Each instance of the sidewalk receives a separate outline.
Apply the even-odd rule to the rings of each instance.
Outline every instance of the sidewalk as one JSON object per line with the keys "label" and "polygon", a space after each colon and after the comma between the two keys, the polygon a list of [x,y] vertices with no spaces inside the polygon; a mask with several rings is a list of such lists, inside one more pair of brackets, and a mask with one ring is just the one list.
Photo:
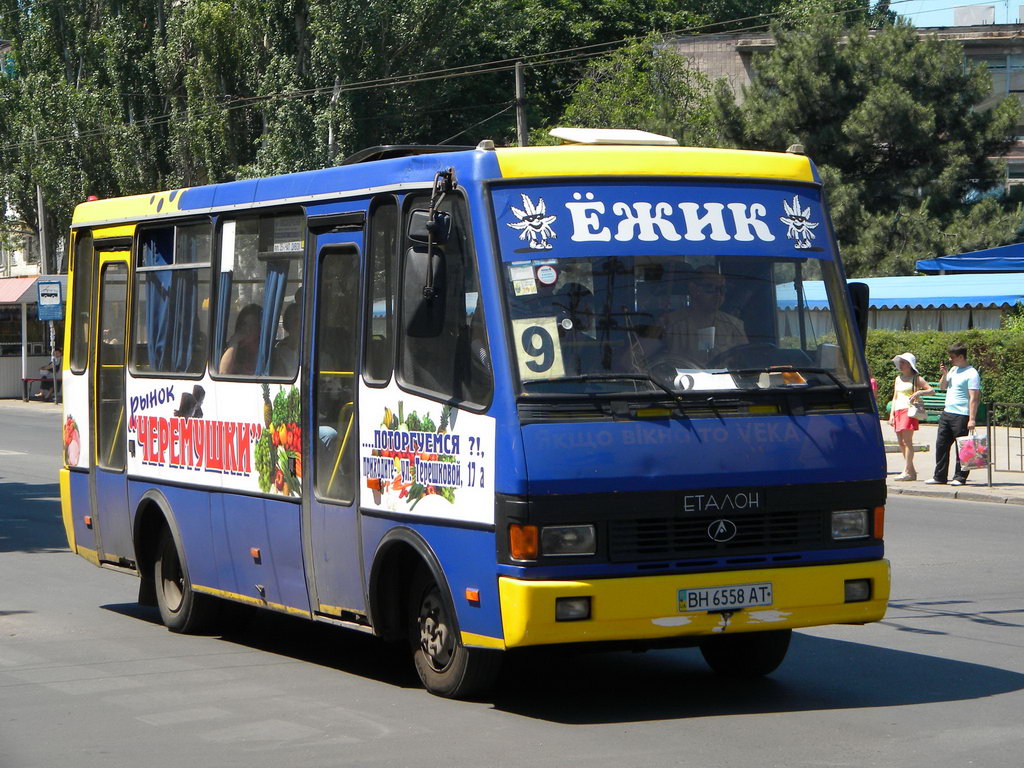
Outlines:
{"label": "sidewalk", "polygon": [[62,404],[45,401],[24,401],[19,397],[15,398],[0,398],[0,409],[4,408],[34,410],[49,412],[60,413],[62,408]]}
{"label": "sidewalk", "polygon": [[[918,481],[895,482],[894,478],[903,471],[904,465],[902,456],[898,450],[895,433],[886,420],[880,423],[887,450],[887,487],[890,495],[900,494],[1024,505],[1024,473],[992,471],[992,487],[988,486],[988,470],[975,470],[970,473],[968,484],[963,486],[937,485],[926,485],[924,481],[932,477],[935,463],[934,451],[937,429],[937,424],[922,423],[914,437],[915,455],[915,465]],[[954,470],[955,461],[951,450],[950,457],[949,480]]]}

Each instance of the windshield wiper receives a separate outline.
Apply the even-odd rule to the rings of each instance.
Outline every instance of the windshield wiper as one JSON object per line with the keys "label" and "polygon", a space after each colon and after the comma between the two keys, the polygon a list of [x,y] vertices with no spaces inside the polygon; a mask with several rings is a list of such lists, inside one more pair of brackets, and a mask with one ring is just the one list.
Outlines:
{"label": "windshield wiper", "polygon": [[602,381],[614,381],[618,380],[631,381],[641,381],[650,383],[664,392],[674,400],[682,413],[686,404],[685,400],[677,393],[656,377],[648,373],[592,373],[588,374],[580,374],[563,377],[555,377],[539,379],[531,379],[525,384],[542,383]]}

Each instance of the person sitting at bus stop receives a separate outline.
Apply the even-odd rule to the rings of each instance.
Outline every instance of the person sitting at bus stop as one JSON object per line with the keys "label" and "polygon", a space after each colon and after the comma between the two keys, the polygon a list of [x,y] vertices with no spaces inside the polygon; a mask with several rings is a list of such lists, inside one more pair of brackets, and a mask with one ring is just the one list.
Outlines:
{"label": "person sitting at bus stop", "polygon": [[240,311],[236,321],[235,331],[229,341],[220,361],[219,370],[220,374],[237,375],[250,375],[254,373],[258,356],[260,333],[261,308],[255,304],[249,304]]}
{"label": "person sitting at bus stop", "polygon": [[705,362],[717,354],[736,346],[747,344],[748,340],[741,320],[720,310],[726,291],[726,279],[710,264],[699,268],[688,286],[690,305],[669,312],[662,316],[660,323],[666,356],[672,362]]}
{"label": "person sitting at bus stop", "polygon": [[60,380],[62,363],[62,351],[59,347],[54,350],[52,361],[43,366],[39,369],[41,378],[40,389],[31,399],[48,402],[53,401],[55,396],[55,383]]}

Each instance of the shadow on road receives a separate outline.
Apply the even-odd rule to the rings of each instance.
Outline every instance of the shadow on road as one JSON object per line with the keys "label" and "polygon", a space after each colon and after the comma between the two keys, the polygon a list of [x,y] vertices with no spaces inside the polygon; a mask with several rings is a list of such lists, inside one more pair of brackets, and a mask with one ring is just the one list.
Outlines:
{"label": "shadow on road", "polygon": [[67,550],[67,541],[61,517],[58,483],[30,484],[15,482],[4,482],[0,477],[0,552],[46,552]]}
{"label": "shadow on road", "polygon": [[988,666],[795,633],[787,659],[771,677],[750,681],[727,680],[709,672],[697,649],[650,652],[646,654],[592,654],[572,656],[551,652],[538,655],[530,665],[523,665],[525,658],[515,659],[505,672],[504,689],[493,703],[503,711],[565,724],[595,724],[745,714],[899,706],[968,700],[1024,690],[1024,675]]}
{"label": "shadow on road", "polygon": [[[555,649],[531,649],[507,655],[502,677],[493,695],[483,701],[504,712],[564,724],[607,724],[729,715],[834,710],[964,701],[1024,690],[1024,674],[972,663],[795,633],[786,661],[771,677],[750,681],[734,681],[717,676],[706,667],[697,649],[665,650],[644,653],[612,652],[572,653]],[[223,633],[222,640],[269,654],[280,655],[401,688],[419,687],[408,652],[363,634],[267,612],[246,610],[230,613],[231,626]],[[103,606],[107,609],[159,624],[157,611],[132,604]],[[433,705],[446,706],[440,699]]]}
{"label": "shadow on road", "polygon": [[[270,654],[278,655],[404,688],[417,688],[419,684],[407,652],[366,634],[232,603],[225,603],[225,614],[220,622],[218,633],[223,641]],[[140,606],[136,603],[102,605],[103,609],[142,620],[163,627],[157,608]]]}

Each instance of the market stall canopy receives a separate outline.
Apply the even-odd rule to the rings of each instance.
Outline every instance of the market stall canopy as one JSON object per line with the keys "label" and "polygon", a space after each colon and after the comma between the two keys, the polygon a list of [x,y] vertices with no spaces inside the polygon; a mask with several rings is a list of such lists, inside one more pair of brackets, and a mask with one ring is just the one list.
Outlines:
{"label": "market stall canopy", "polygon": [[1024,272],[1024,243],[1010,245],[932,259],[916,261],[916,270],[927,274],[950,273],[991,273]]}
{"label": "market stall canopy", "polygon": [[[850,280],[867,284],[870,292],[869,307],[874,310],[883,309],[912,309],[991,308],[1012,307],[1024,302],[1024,272],[1013,274],[967,274],[868,278]],[[823,308],[827,307],[824,282],[804,282],[804,301],[809,308]],[[779,308],[791,309],[796,307],[796,293],[793,283],[778,286],[777,297]]]}

